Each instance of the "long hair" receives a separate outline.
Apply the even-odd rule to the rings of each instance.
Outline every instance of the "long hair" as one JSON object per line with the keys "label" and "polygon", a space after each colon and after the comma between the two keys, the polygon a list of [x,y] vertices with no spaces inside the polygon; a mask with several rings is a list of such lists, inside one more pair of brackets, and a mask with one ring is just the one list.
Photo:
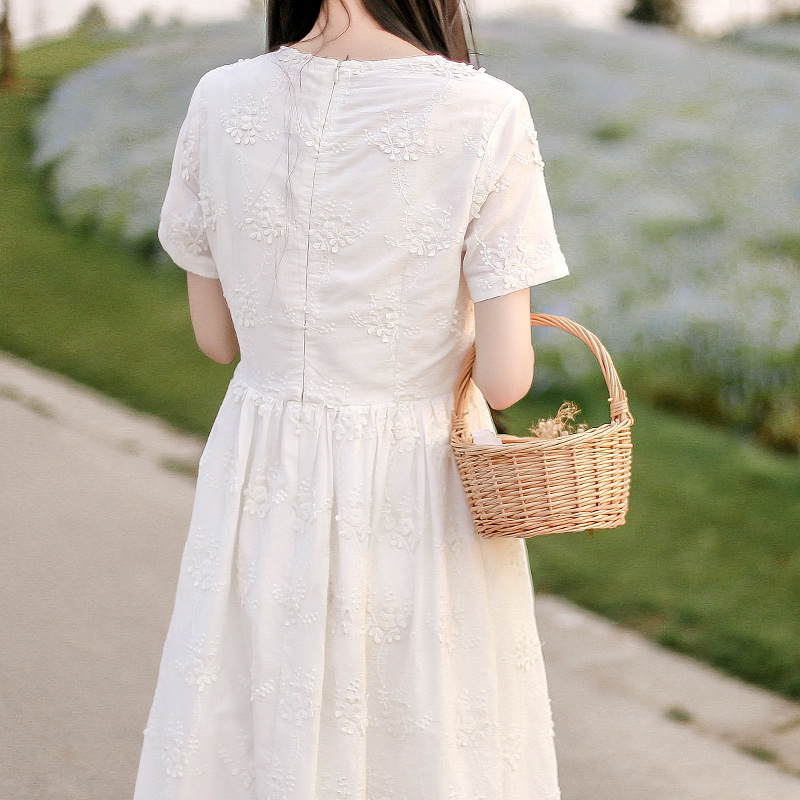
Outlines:
{"label": "long hair", "polygon": [[[468,48],[461,9],[462,0],[362,0],[365,9],[384,30],[401,38],[431,54],[437,53],[451,60],[471,63],[471,52]],[[324,0],[266,0],[267,51],[271,52],[283,45],[291,45],[304,38],[313,28],[320,14]],[[465,2],[464,8],[475,53],[472,21]]]}

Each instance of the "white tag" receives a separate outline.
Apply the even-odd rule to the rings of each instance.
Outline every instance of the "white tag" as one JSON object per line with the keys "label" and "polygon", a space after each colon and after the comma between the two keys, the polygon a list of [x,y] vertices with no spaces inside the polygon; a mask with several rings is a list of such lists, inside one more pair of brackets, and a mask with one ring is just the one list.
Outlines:
{"label": "white tag", "polygon": [[473,444],[485,445],[502,444],[502,440],[498,437],[494,431],[489,429],[481,429],[472,432]]}

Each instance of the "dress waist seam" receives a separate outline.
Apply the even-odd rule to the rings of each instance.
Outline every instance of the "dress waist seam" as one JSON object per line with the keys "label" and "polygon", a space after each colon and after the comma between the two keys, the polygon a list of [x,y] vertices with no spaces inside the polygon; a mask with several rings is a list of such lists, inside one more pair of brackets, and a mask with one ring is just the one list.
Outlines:
{"label": "dress waist seam", "polygon": [[429,396],[368,402],[352,403],[332,402],[325,400],[310,400],[269,391],[255,386],[238,376],[234,376],[229,385],[229,390],[236,400],[242,400],[246,397],[250,397],[261,403],[280,404],[289,406],[318,407],[323,407],[334,411],[338,409],[369,409],[379,407],[407,407],[413,405],[441,403],[452,404],[454,397],[454,389]]}

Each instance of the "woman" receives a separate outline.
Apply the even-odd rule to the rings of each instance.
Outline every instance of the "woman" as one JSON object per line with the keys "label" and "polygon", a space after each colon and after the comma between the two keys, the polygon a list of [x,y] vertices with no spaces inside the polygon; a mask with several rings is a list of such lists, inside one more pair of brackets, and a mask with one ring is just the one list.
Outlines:
{"label": "woman", "polygon": [[491,428],[490,406],[501,410],[523,397],[532,384],[533,360],[529,326],[529,287],[569,273],[555,235],[536,136],[526,98],[515,87],[471,65],[456,0],[331,0],[306,2],[269,3],[269,53],[206,73],[194,92],[178,141],[159,231],[164,248],[187,273],[190,309],[199,347],[222,364],[242,355],[201,459],[194,509],[139,767],[134,800],[333,800],[552,800],[559,797],[552,726],[524,540],[483,540],[476,534],[449,444],[454,383],[473,338],[477,351],[468,419],[473,428]]}

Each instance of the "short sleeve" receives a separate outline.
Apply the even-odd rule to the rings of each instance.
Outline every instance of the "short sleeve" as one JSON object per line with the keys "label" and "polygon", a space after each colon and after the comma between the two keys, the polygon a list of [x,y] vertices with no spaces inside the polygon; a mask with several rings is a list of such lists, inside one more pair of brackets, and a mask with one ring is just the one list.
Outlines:
{"label": "short sleeve", "polygon": [[192,96],[186,116],[180,130],[174,154],[169,182],[161,213],[158,231],[159,241],[174,263],[183,269],[208,278],[217,278],[218,274],[207,236],[207,230],[200,176],[201,167],[200,160],[201,137],[203,130],[201,119],[201,90],[199,84]]}
{"label": "short sleeve", "polygon": [[486,151],[480,165],[474,188],[470,220],[466,230],[462,254],[462,269],[473,302],[489,299],[568,275],[569,271],[556,236],[552,211],[544,179],[544,166],[527,98],[517,89],[496,121],[487,142]]}

